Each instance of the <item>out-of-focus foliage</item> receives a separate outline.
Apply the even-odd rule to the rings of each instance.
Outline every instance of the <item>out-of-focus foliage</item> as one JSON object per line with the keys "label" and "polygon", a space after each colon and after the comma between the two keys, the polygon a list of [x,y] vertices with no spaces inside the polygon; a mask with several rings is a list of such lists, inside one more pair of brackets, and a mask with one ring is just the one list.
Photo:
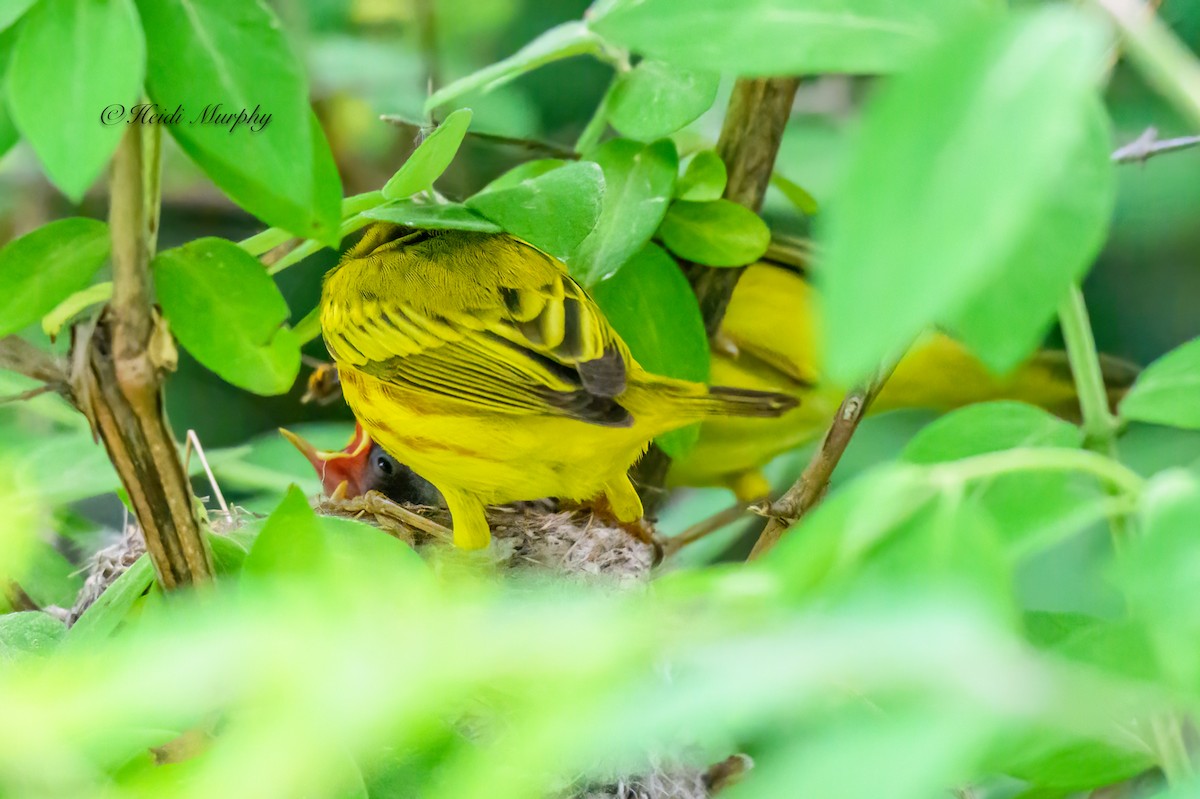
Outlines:
{"label": "out-of-focus foliage", "polygon": [[[1194,790],[1194,715],[1200,703],[1197,599],[1200,436],[1196,310],[1200,154],[1185,151],[1118,168],[1107,154],[1151,123],[1167,135],[1193,133],[1195,85],[1086,9],[1056,3],[842,0],[458,0],[89,0],[11,0],[0,13],[0,318],[0,331],[61,355],[109,296],[107,207],[98,181],[126,125],[98,123],[106,107],[149,101],[194,117],[211,104],[273,114],[268,125],[165,124],[161,243],[153,267],[159,307],[182,349],[181,371],[168,382],[169,415],[179,434],[196,427],[218,484],[241,509],[231,533],[210,535],[219,577],[214,587],[165,598],[143,555],[70,626],[26,605],[71,607],[90,559],[126,520],[113,469],[82,418],[51,392],[0,407],[0,794],[17,796],[516,797],[559,795],[677,758],[701,766],[746,750],[758,766],[730,797],[925,797],[956,789],[983,797],[1069,797],[1135,778],[1146,796]],[[993,370],[1010,370],[1043,343],[1068,290],[1084,279],[1100,348],[1150,364],[1119,405],[1119,436],[1099,447],[1096,426],[1013,401],[977,404],[940,417],[914,411],[868,420],[852,442],[825,500],[762,562],[732,565],[745,521],[676,555],[648,588],[511,577],[455,552],[428,561],[364,523],[314,516],[305,498],[320,490],[316,474],[273,430],[285,423],[329,450],[344,447],[353,427],[344,408],[300,408],[300,353],[324,357],[311,316],[331,253],[371,221],[516,234],[564,260],[647,369],[695,381],[709,378],[711,346],[681,261],[735,268],[763,257],[775,232],[800,236],[825,300],[819,334],[835,377],[861,378],[934,324],[955,333]],[[762,217],[722,198],[730,176],[715,150],[734,77],[803,74]],[[659,528],[674,535],[728,505],[727,491],[682,491],[662,510]],[[1200,10],[1168,0],[1158,14],[1189,47],[1200,41]],[[790,484],[810,455],[799,449],[767,468],[777,486]],[[684,457],[700,433],[692,427],[659,440],[667,454]],[[0,371],[0,398],[35,391],[37,383]],[[210,518],[227,524],[206,476],[195,481]],[[266,253],[295,236],[303,241],[291,254]],[[1077,338],[1087,319],[1059,316]]]}

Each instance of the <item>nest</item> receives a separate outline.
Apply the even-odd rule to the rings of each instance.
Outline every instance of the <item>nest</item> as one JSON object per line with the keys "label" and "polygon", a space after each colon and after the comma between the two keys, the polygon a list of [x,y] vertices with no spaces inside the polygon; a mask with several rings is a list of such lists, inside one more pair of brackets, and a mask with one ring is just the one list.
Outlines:
{"label": "nest", "polygon": [[[624,583],[640,583],[648,580],[652,569],[662,557],[662,548],[655,542],[642,541],[629,532],[584,509],[562,510],[549,501],[537,501],[488,508],[487,515],[494,539],[489,552],[498,567],[518,571],[535,571],[579,578]],[[446,509],[400,505],[375,492],[358,497],[321,499],[316,508],[320,513],[357,519],[382,529],[412,545],[418,552],[448,545],[451,539],[450,514]]]}
{"label": "nest", "polygon": [[[499,569],[632,586],[646,583],[664,551],[657,541],[647,542],[585,509],[562,509],[548,500],[488,508],[493,544],[487,551]],[[601,781],[580,782],[557,794],[556,799],[708,799],[738,779],[753,763],[747,755],[736,755],[709,767],[675,761],[661,762],[652,758],[645,772]],[[450,515],[447,509],[399,505],[376,492],[353,498],[322,498],[315,507],[321,514],[359,519],[401,539],[428,558],[451,545]],[[146,551],[142,535],[137,526],[129,526],[115,542],[97,552],[89,562],[84,586],[71,610],[47,609],[72,625],[91,604]],[[234,514],[232,523],[214,523],[214,532],[227,533],[239,526]]]}

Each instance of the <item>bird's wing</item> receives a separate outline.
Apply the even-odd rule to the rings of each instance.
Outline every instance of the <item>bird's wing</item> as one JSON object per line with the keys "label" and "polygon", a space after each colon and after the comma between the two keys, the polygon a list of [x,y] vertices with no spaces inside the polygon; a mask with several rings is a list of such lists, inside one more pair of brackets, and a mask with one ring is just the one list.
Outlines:
{"label": "bird's wing", "polygon": [[385,382],[473,404],[481,408],[513,413],[550,413],[598,424],[622,426],[633,423],[629,413],[615,400],[625,389],[628,351],[585,291],[565,274],[555,272],[539,285],[501,286],[495,303],[438,316],[395,297],[358,297],[327,304],[321,319],[327,345],[337,361],[349,364]]}

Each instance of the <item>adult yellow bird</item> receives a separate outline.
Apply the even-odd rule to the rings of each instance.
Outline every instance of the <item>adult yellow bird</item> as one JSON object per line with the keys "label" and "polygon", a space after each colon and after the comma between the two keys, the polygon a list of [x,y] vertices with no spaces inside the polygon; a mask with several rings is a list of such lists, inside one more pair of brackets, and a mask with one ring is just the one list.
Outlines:
{"label": "adult yellow bird", "polygon": [[[687,457],[672,464],[667,483],[677,486],[727,486],[742,500],[750,501],[767,497],[771,488],[760,468],[776,456],[800,446],[822,435],[844,396],[846,387],[833,385],[821,377],[819,323],[815,290],[799,272],[766,261],[749,266],[738,281],[711,354],[711,381],[749,389],[780,391],[804,400],[798,407],[773,420],[714,419],[703,422],[698,443]],[[1003,399],[1025,401],[1071,419],[1078,416],[1078,402],[1069,366],[1064,352],[1041,352],[1006,378],[993,376],[962,344],[943,334],[930,333],[914,344],[899,363],[870,409],[874,413],[901,408],[924,408],[944,411],[978,402]],[[1116,395],[1132,383],[1138,368],[1106,357],[1104,367],[1111,394]]]}
{"label": "adult yellow bird", "polygon": [[484,512],[485,505],[549,497],[580,501],[602,498],[619,522],[634,522],[642,517],[642,505],[626,473],[655,436],[696,421],[723,416],[776,416],[796,406],[796,398],[772,392],[706,386],[647,373],[637,362],[587,293],[570,278],[562,262],[507,234],[419,230],[383,223],[373,226],[324,278],[320,315],[325,344],[336,362],[345,398],[370,438],[440,490],[452,515],[455,543],[462,548],[482,548],[491,540]]}

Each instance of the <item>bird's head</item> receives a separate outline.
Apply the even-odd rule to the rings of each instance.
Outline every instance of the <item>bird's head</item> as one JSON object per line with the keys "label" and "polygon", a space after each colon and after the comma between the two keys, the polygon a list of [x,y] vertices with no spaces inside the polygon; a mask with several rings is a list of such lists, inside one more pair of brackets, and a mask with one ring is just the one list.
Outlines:
{"label": "bird's head", "polygon": [[369,437],[360,424],[356,424],[354,434],[346,447],[339,451],[320,451],[307,440],[281,427],[280,432],[306,457],[321,479],[324,491],[327,495],[351,498],[362,495],[371,490],[378,491],[394,501],[419,505],[438,505],[442,499],[436,488],[387,453]]}

